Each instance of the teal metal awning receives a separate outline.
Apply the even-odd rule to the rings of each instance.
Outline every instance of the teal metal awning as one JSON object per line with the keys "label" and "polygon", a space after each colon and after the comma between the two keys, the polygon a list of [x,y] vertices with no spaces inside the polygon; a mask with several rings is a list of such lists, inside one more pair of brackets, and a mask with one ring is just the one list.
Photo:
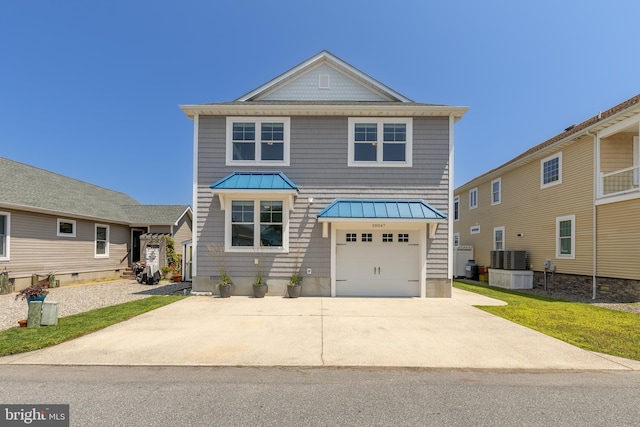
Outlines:
{"label": "teal metal awning", "polygon": [[218,181],[209,187],[216,190],[278,190],[298,191],[298,187],[281,172],[233,172],[233,173]]}
{"label": "teal metal awning", "polygon": [[444,222],[447,217],[436,209],[421,200],[353,200],[337,199],[317,214],[318,221],[347,220],[408,220],[432,222]]}

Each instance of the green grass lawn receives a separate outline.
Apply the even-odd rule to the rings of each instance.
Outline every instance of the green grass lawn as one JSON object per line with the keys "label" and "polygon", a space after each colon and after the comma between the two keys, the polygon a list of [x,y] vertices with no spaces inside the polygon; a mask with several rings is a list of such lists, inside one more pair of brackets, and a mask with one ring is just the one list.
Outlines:
{"label": "green grass lawn", "polygon": [[631,313],[608,309],[588,304],[562,301],[498,288],[454,282],[455,287],[507,302],[507,306],[478,306],[482,310],[588,350],[636,360],[640,360],[640,315]]}
{"label": "green grass lawn", "polygon": [[181,296],[151,296],[151,297],[89,311],[66,317],[60,318],[57,326],[45,326],[37,328],[14,328],[0,332],[0,356],[4,356],[32,351],[64,342],[129,319],[141,314],[185,298]]}

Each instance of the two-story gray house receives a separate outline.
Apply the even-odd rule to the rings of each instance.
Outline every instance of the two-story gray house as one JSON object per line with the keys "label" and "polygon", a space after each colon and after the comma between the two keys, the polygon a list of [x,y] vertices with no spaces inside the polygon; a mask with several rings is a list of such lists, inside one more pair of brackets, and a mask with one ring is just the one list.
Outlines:
{"label": "two-story gray house", "polygon": [[251,295],[251,285],[259,270],[267,278],[270,295],[284,295],[289,276],[294,272],[302,274],[302,296],[382,296],[451,297],[451,227],[448,217],[451,208],[452,192],[453,128],[468,108],[416,103],[360,71],[325,50],[233,102],[180,106],[194,125],[194,176],[193,289],[197,292],[214,292],[222,267],[232,276],[236,295]]}

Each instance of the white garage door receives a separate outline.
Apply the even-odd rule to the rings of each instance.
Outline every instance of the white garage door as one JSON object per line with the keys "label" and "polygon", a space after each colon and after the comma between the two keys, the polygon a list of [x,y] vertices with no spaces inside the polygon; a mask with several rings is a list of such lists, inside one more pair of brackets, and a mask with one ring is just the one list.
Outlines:
{"label": "white garage door", "polygon": [[339,230],[337,236],[336,295],[341,296],[420,296],[420,288],[419,273],[420,269],[418,235],[417,231],[381,231]]}

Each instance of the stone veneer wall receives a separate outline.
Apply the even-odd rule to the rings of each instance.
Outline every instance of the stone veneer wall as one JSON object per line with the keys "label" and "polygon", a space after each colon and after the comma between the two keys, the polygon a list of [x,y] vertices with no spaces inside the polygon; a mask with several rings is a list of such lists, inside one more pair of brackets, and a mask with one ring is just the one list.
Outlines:
{"label": "stone veneer wall", "polygon": [[[597,277],[596,294],[596,299],[601,300],[614,302],[636,302],[640,301],[640,280],[623,279],[615,278]],[[566,292],[571,295],[586,297],[591,297],[593,293],[592,276],[575,275],[547,272],[547,290]],[[544,272],[535,271],[533,281],[534,287],[544,288]]]}

